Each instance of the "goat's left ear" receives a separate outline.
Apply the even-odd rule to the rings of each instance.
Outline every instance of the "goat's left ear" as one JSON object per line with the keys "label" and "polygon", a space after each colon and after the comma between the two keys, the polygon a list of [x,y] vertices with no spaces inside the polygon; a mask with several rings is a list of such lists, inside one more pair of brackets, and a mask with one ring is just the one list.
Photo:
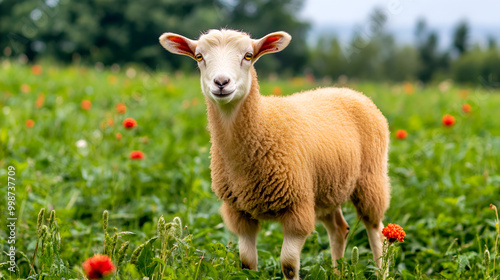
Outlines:
{"label": "goat's left ear", "polygon": [[257,60],[261,56],[265,54],[270,53],[278,52],[282,50],[287,47],[292,37],[286,32],[281,31],[277,32],[271,33],[262,38],[257,40],[253,40],[254,55],[254,59]]}
{"label": "goat's left ear", "polygon": [[195,60],[195,53],[194,53],[196,49],[197,41],[191,40],[183,36],[173,33],[165,33],[160,36],[159,40],[161,45],[167,50],[171,52],[176,54],[180,54],[189,56]]}

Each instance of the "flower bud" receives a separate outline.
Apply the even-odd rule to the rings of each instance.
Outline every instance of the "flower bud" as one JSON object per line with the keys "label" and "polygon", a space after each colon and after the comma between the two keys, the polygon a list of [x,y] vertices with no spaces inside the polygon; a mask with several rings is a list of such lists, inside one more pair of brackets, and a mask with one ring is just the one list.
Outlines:
{"label": "flower bud", "polygon": [[487,269],[488,269],[490,262],[490,253],[488,249],[485,249],[484,254],[484,264],[486,268]]}
{"label": "flower bud", "polygon": [[358,264],[359,258],[359,254],[358,249],[355,245],[355,248],[354,246],[352,250],[351,261],[352,265],[355,266]]}

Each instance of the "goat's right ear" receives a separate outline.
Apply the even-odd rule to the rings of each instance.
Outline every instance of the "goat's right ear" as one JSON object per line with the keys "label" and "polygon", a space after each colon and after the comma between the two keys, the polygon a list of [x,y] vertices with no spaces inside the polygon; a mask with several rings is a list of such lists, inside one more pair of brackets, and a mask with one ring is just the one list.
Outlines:
{"label": "goat's right ear", "polygon": [[173,53],[178,54],[190,56],[191,58],[195,59],[195,52],[197,41],[191,40],[183,36],[173,33],[165,33],[160,36],[159,40],[161,45],[167,50]]}

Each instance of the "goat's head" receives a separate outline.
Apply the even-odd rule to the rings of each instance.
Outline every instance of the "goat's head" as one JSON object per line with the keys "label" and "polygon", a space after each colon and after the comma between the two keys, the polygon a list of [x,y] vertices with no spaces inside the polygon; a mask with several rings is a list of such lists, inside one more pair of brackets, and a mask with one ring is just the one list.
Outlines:
{"label": "goat's head", "polygon": [[253,64],[263,55],[267,53],[279,52],[289,44],[291,37],[287,32],[277,32],[269,34],[262,38],[257,40],[251,39],[248,34],[232,30],[222,30],[211,30],[204,34],[197,40],[191,40],[182,36],[172,33],[164,33],[160,38],[160,42],[164,48],[173,53],[185,55],[189,56],[198,62],[198,66],[201,72],[201,83],[202,91],[206,97],[222,106],[227,105],[231,107],[246,97],[250,90],[252,79],[250,70]]}

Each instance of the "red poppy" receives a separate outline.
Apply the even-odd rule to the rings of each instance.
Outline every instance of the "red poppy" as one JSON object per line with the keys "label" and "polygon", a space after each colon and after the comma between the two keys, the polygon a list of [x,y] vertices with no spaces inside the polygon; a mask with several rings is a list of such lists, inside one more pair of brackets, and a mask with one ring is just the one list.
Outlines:
{"label": "red poppy", "polygon": [[35,123],[32,119],[28,119],[26,122],[26,127],[30,128],[34,127]]}
{"label": "red poppy", "polygon": [[279,87],[274,87],[273,89],[273,93],[274,95],[278,95],[278,96],[282,94],[282,89]]}
{"label": "red poppy", "polygon": [[124,114],[125,113],[127,109],[126,110],[126,105],[123,103],[119,103],[116,105],[116,109],[120,114]]}
{"label": "red poppy", "polygon": [[121,140],[122,136],[122,134],[118,132],[118,134],[117,132],[115,136],[117,140]]}
{"label": "red poppy", "polygon": [[462,109],[462,110],[464,113],[468,113],[471,112],[471,105],[470,105],[466,103],[467,104],[463,104]]}
{"label": "red poppy", "polygon": [[414,84],[408,83],[410,82],[405,82],[403,88],[405,93],[409,95],[412,95],[414,93],[415,89],[413,85]]}
{"label": "red poppy", "polygon": [[404,242],[404,238],[406,234],[401,226],[394,224],[389,223],[386,227],[383,228],[382,233],[388,240],[391,244],[397,240],[401,242]]}
{"label": "red poppy", "polygon": [[91,101],[87,100],[83,100],[81,103],[81,108],[85,110],[90,110],[92,106],[92,105]]}
{"label": "red poppy", "polygon": [[141,160],[145,158],[145,156],[143,152],[141,151],[132,151],[129,156],[131,158],[129,159],[137,160]]}
{"label": "red poppy", "polygon": [[459,94],[462,99],[466,99],[469,95],[469,91],[464,89],[462,90],[461,91],[460,89]]}
{"label": "red poppy", "polygon": [[395,136],[397,137],[395,138],[401,139],[405,139],[407,137],[408,133],[404,130],[400,129],[401,130],[397,130]]}
{"label": "red poppy", "polygon": [[31,68],[31,70],[32,74],[36,75],[40,75],[42,72],[42,67],[39,65],[33,65]]}
{"label": "red poppy", "polygon": [[443,116],[442,121],[443,125],[446,126],[453,126],[455,123],[455,118],[451,115],[447,114]]}
{"label": "red poppy", "polygon": [[42,107],[44,103],[45,97],[43,93],[40,93],[38,96],[36,101],[35,102],[35,107],[38,108]]}
{"label": "red poppy", "polygon": [[86,275],[90,279],[100,279],[114,272],[115,268],[111,260],[107,255],[103,255],[97,254],[90,258],[85,261],[82,265]]}
{"label": "red poppy", "polygon": [[31,91],[31,87],[30,86],[26,84],[22,84],[21,86],[21,90],[23,93],[27,93]]}
{"label": "red poppy", "polygon": [[124,128],[129,129],[133,128],[133,127],[137,126],[137,122],[132,118],[126,118],[123,122],[123,124]]}

